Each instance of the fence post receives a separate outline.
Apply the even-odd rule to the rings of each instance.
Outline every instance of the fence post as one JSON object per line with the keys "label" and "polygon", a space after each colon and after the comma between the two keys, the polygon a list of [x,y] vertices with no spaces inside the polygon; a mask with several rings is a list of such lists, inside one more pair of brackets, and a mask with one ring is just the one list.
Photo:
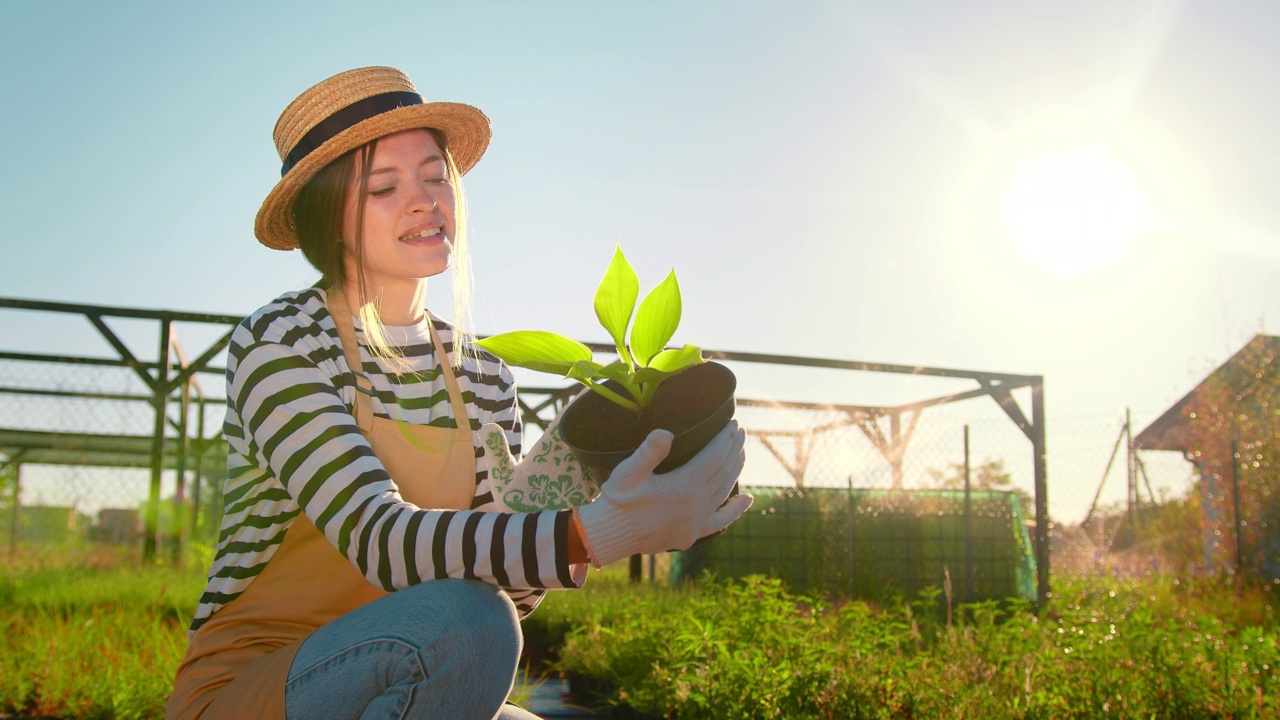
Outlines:
{"label": "fence post", "polygon": [[1235,548],[1236,583],[1238,587],[1243,581],[1243,562],[1240,503],[1239,470],[1240,466],[1237,440],[1233,438],[1230,445],[1231,453],[1231,476],[1233,504],[1233,520]]}
{"label": "fence post", "polygon": [[1036,529],[1035,548],[1037,567],[1037,593],[1039,603],[1044,604],[1051,593],[1050,580],[1050,532],[1049,525],[1046,463],[1047,459],[1044,398],[1044,376],[1037,376],[1035,383],[1031,386],[1033,465],[1034,472]]}
{"label": "fence post", "polygon": [[178,436],[177,440],[175,464],[175,493],[173,502],[174,518],[170,534],[172,561],[177,562],[180,558],[183,539],[183,525],[184,515],[182,506],[186,498],[187,451],[189,428],[190,389],[192,384],[189,379],[182,383],[179,404],[179,417],[177,425]]}
{"label": "fence post", "polygon": [[966,601],[972,604],[975,600],[975,585],[973,555],[973,534],[971,500],[970,428],[967,423],[964,427],[964,504],[965,526],[965,556],[966,578]]}
{"label": "fence post", "polygon": [[192,484],[192,510],[190,524],[191,532],[190,537],[197,538],[200,528],[200,519],[204,462],[205,440],[205,403],[203,395],[196,400],[197,415],[196,428],[196,435],[192,442],[195,460],[194,476]]}
{"label": "fence post", "polygon": [[169,368],[172,322],[167,319],[161,321],[160,354],[157,371],[157,381],[153,394],[153,403],[155,414],[155,420],[150,459],[151,473],[148,503],[145,520],[143,558],[145,562],[153,562],[156,554],[163,456],[167,417],[167,397],[169,393]]}
{"label": "fence post", "polygon": [[16,551],[16,546],[19,530],[20,495],[21,489],[21,463],[15,463],[12,465],[13,471],[13,504],[10,521],[10,532],[9,553],[11,557],[15,555]]}

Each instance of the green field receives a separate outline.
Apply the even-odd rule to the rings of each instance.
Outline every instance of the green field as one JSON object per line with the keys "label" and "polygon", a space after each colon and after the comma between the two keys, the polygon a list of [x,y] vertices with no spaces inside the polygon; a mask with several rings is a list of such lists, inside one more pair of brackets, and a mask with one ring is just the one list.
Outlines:
{"label": "green field", "polygon": [[[646,714],[683,718],[1130,718],[1280,718],[1280,644],[1271,588],[1236,591],[1212,577],[1192,581],[1168,577],[1056,579],[1052,605],[1037,614],[1024,602],[949,605],[941,588],[880,605],[793,596],[776,581],[754,578],[730,583],[710,581],[693,586],[632,585],[609,571],[594,575],[585,590],[552,593],[525,625],[527,645],[536,654],[532,674],[569,673],[610,689],[610,697]],[[0,591],[0,717],[158,718],[185,644],[185,626],[203,583],[203,565],[195,559],[186,568],[144,567],[115,555],[73,554],[52,562],[48,556],[22,556],[5,561]]]}

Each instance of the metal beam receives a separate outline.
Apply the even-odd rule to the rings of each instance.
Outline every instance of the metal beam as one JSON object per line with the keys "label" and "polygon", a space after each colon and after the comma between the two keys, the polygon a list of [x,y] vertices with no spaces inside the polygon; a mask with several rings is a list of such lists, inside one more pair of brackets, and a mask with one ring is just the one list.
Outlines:
{"label": "metal beam", "polygon": [[[761,363],[886,373],[999,381],[1025,380],[1028,376],[920,366],[902,365],[859,361],[837,360],[821,358],[709,350],[704,350],[704,356],[710,359]],[[587,343],[588,347],[595,351],[606,352],[612,350],[612,345],[598,345]]]}
{"label": "metal beam", "polygon": [[988,382],[980,380],[983,386],[988,389],[990,394],[1015,424],[1028,438],[1032,439],[1031,423],[1026,418],[1016,400],[1011,394],[1008,388],[994,385]]}
{"label": "metal beam", "polygon": [[[798,356],[715,350],[703,348],[703,356],[707,359],[835,369],[941,377],[962,378],[1006,382],[1029,379],[1035,376],[919,366]],[[614,344],[585,342],[587,348],[598,353],[613,353],[617,350]]]}
{"label": "metal beam", "polygon": [[[62,364],[71,364],[116,367],[129,367],[128,363],[121,359],[113,358],[62,355],[58,354],[0,351],[0,360],[5,360],[23,362],[42,362]],[[197,371],[205,373],[225,375],[226,369],[221,367],[210,366]],[[158,363],[146,361],[138,361],[139,366],[146,369],[154,369],[158,367]]]}
{"label": "metal beam", "polygon": [[223,349],[228,345],[235,328],[231,328],[222,337],[210,345],[202,354],[189,364],[185,365],[173,379],[172,383],[179,384],[184,383],[196,373],[205,371],[208,362]]}
{"label": "metal beam", "polygon": [[244,320],[243,316],[225,315],[208,313],[165,310],[153,310],[134,308],[82,304],[0,297],[0,308],[8,308],[82,314],[93,314],[128,318],[186,322],[197,322],[215,324],[236,324]]}
{"label": "metal beam", "polygon": [[[0,393],[63,398],[123,401],[144,401],[150,404],[154,399],[149,395],[122,393],[104,393],[66,390],[55,390],[7,386],[0,386]],[[225,403],[225,398],[204,398],[203,402],[212,402]],[[172,392],[171,396],[181,394]]]}
{"label": "metal beam", "polygon": [[102,320],[101,316],[94,314],[87,314],[86,316],[99,332],[117,352],[127,366],[134,370],[136,375],[149,387],[155,392],[159,392],[161,387],[157,385],[156,379],[144,368],[129,349]]}

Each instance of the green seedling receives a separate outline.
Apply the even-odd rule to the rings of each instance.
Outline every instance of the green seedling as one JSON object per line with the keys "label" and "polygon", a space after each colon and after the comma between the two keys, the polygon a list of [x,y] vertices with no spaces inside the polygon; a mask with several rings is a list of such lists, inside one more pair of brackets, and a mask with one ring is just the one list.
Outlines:
{"label": "green seedling", "polygon": [[[576,381],[620,406],[639,412],[650,405],[657,388],[665,378],[704,361],[700,348],[687,344],[679,348],[665,349],[680,321],[682,310],[681,295],[674,270],[636,306],[639,290],[638,276],[618,246],[595,295],[594,304],[597,317],[614,342],[619,360],[608,364],[594,362],[592,351],[582,343],[552,332],[524,330],[494,335],[478,341],[479,345],[511,365],[554,374]],[[621,391],[607,387],[604,382],[614,380]]]}

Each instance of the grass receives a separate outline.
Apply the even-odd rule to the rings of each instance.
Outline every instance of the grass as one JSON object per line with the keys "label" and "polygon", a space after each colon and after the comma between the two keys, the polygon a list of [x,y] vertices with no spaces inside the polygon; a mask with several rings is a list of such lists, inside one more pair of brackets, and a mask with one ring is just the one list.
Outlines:
{"label": "grass", "polygon": [[159,718],[172,683],[173,672],[186,649],[185,629],[203,583],[203,573],[157,566],[143,572],[116,553],[71,553],[57,558],[33,554],[8,559],[0,587],[0,712],[71,718]]}
{"label": "grass", "polygon": [[[1055,578],[1056,595],[1049,610],[1035,614],[1024,604],[983,603],[949,608],[940,590],[881,606],[791,595],[779,582],[760,579],[676,587],[626,583],[624,568],[594,574],[585,590],[552,592],[525,625],[527,646],[553,650],[524,671],[514,699],[526,697],[546,673],[573,672],[603,680],[613,688],[610,699],[640,712],[688,719],[729,717],[908,718],[1280,717],[1280,629],[1269,587],[1237,592],[1215,579],[1137,578]],[[160,718],[175,668],[185,649],[185,628],[203,584],[203,558],[192,559],[186,569],[161,566],[141,570],[129,557],[104,553],[22,555],[0,563],[0,714],[67,718]]]}
{"label": "grass", "polygon": [[[139,567],[133,549],[125,551],[26,552],[0,559],[0,720],[12,716],[131,720],[162,717],[175,671],[187,648],[186,629],[204,585],[208,557],[197,552],[181,566]],[[565,635],[575,614],[591,617],[588,605],[613,615],[628,602],[620,590],[607,601],[594,603],[587,597],[574,597],[568,604],[551,603],[545,616],[555,622],[535,625],[532,633]],[[544,678],[540,662],[538,671],[522,668],[510,699],[523,705]],[[603,579],[605,585],[623,588],[626,582]]]}

